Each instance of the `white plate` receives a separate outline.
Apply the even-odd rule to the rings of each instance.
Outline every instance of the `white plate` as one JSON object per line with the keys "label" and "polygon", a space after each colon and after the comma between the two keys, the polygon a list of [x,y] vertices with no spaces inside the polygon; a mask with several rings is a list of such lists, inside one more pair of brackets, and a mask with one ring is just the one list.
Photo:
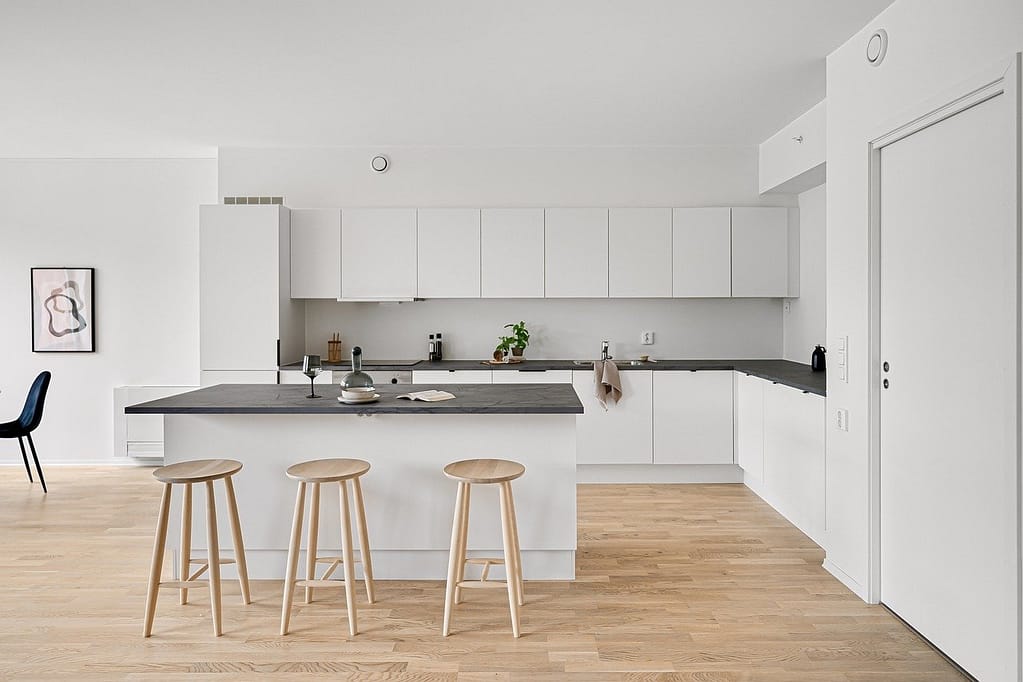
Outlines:
{"label": "white plate", "polygon": [[340,402],[351,405],[352,404],[357,404],[370,403],[378,401],[381,396],[378,394],[374,394],[371,398],[357,399],[347,399],[339,396],[337,399]]}

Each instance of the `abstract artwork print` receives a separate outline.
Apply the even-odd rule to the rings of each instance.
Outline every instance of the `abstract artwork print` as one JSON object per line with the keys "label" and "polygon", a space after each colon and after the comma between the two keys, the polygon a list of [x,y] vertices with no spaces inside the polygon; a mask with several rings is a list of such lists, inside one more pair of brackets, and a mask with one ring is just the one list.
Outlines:
{"label": "abstract artwork print", "polygon": [[95,351],[94,268],[31,268],[32,317],[32,352],[91,352]]}

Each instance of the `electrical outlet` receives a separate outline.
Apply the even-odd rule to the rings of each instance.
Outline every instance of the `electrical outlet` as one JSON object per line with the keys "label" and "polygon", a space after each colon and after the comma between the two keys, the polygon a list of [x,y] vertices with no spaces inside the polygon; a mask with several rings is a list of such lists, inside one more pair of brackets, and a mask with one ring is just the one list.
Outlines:
{"label": "electrical outlet", "polygon": [[785,314],[791,313],[791,302],[789,299],[785,299],[783,305],[783,310]]}
{"label": "electrical outlet", "polygon": [[641,334],[641,345],[652,345],[654,342],[654,331],[642,331]]}
{"label": "electrical outlet", "polygon": [[836,425],[838,430],[849,432],[849,414],[847,409],[838,409],[836,413]]}

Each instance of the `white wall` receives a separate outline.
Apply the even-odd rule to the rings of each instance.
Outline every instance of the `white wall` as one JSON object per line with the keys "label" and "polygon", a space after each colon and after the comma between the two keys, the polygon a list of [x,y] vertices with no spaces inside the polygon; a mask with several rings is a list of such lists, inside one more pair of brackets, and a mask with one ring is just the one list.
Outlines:
{"label": "white wall", "polygon": [[[834,419],[827,419],[827,484],[828,560],[857,592],[865,596],[868,576],[868,321],[868,142],[883,124],[899,120],[900,111],[938,95],[977,72],[1006,59],[1023,48],[1023,2],[1013,0],[899,0],[828,57],[827,326],[831,348],[840,334],[849,336],[849,383],[839,381],[835,372],[828,376],[828,408],[831,415],[838,409],[849,409],[849,432],[837,431]],[[879,68],[868,65],[864,57],[866,41],[875,28],[886,28],[890,41],[886,60]]]}
{"label": "white wall", "polygon": [[789,309],[784,314],[784,359],[809,364],[814,346],[818,344],[827,346],[825,335],[826,305],[826,185],[821,185],[799,194],[799,298],[789,299]]}
{"label": "white wall", "polygon": [[[0,203],[4,208],[0,254],[0,348],[4,368],[0,378],[0,422],[18,416],[29,386],[39,370],[49,369],[53,376],[43,422],[34,436],[44,470],[48,463],[109,461],[113,458],[112,387],[124,384],[197,384],[198,376],[198,204],[216,201],[216,164],[212,159],[56,160],[0,159]],[[32,266],[68,266],[96,267],[96,353],[31,353],[29,272]],[[0,441],[0,463],[21,462],[16,440]]]}
{"label": "white wall", "polygon": [[[307,351],[326,355],[327,340],[332,332],[341,331],[346,355],[353,345],[361,345],[367,358],[394,359],[426,358],[427,334],[443,332],[445,359],[489,359],[505,324],[525,320],[532,336],[526,356],[536,359],[591,359],[599,354],[601,339],[611,340],[611,354],[625,360],[645,353],[655,358],[777,358],[782,338],[781,304],[779,300],[594,300],[433,300],[400,304],[306,302]],[[640,346],[640,332],[646,330],[655,331],[655,345]]]}
{"label": "white wall", "polygon": [[[282,195],[290,207],[355,206],[618,206],[794,205],[794,196],[760,197],[757,191],[757,149],[752,147],[635,148],[403,148],[221,149],[219,159],[221,196]],[[618,343],[618,356],[648,353],[656,357],[778,357],[783,350],[779,301],[764,300],[634,301],[630,300],[523,301],[431,301],[395,306],[317,302],[307,303],[307,335],[309,351],[322,351],[330,332],[340,329],[349,343],[358,338],[370,357],[425,358],[425,334],[442,330],[446,341],[445,357],[488,358],[504,323],[524,319],[539,332],[530,356],[540,358],[591,357],[604,337]],[[393,166],[386,174],[374,174],[368,166],[373,154],[388,153]],[[643,329],[657,331],[657,345],[643,348],[637,342]],[[387,253],[370,254],[386,269]]]}

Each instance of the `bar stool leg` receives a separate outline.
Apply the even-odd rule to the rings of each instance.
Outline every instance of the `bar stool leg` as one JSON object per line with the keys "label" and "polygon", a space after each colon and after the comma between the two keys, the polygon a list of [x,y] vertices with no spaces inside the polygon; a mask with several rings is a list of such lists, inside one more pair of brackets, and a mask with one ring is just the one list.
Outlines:
{"label": "bar stool leg", "polygon": [[[306,580],[314,580],[316,576],[316,564],[318,544],[318,526],[320,502],[320,483],[314,481],[311,485],[311,493],[307,542]],[[305,604],[312,603],[313,593],[313,588],[306,586],[305,591]]]}
{"label": "bar stool leg", "polygon": [[[180,550],[179,564],[180,574],[180,580],[187,581],[190,574],[192,515],[192,483],[185,483],[183,492],[182,503]],[[185,606],[188,602],[188,588],[182,588],[179,592],[179,604]]]}
{"label": "bar stool leg", "polygon": [[520,606],[524,605],[524,588],[522,572],[523,572],[517,524],[517,519],[514,504],[511,482],[504,482],[506,489],[514,549],[514,557],[516,564],[516,572],[518,579],[518,602]]}
{"label": "bar stool leg", "polygon": [[242,597],[243,604],[250,604],[251,600],[244,545],[232,476],[227,476],[225,480],[225,484],[230,518],[236,565]]}
{"label": "bar stool leg", "polygon": [[372,562],[370,550],[368,531],[360,478],[356,476],[353,480],[353,487],[355,499],[355,514],[359,529],[360,551],[368,600],[372,605],[375,601]]}
{"label": "bar stool leg", "polygon": [[442,629],[442,633],[445,637],[449,635],[452,609],[454,602],[455,591],[457,580],[460,555],[459,549],[462,535],[462,523],[464,516],[464,506],[467,500],[468,492],[468,484],[460,481],[457,490],[453,522],[445,598],[445,608]]}
{"label": "bar stool leg", "polygon": [[501,505],[502,529],[506,574],[506,578],[513,635],[516,639],[520,636],[519,619],[519,605],[517,565],[514,556],[514,548],[513,533],[510,516],[506,483],[502,483],[499,488]]}
{"label": "bar stool leg", "polygon": [[284,590],[280,632],[282,636],[287,635],[293,601],[295,582],[297,571],[305,498],[306,482],[300,482],[298,487],[289,551]]}
{"label": "bar stool leg", "polygon": [[460,520],[460,537],[458,553],[458,564],[454,597],[455,605],[463,603],[463,593],[462,588],[458,586],[464,579],[466,559],[467,557],[467,538],[469,519],[469,514],[471,499],[471,484],[465,483],[464,501],[462,505],[462,512]]}
{"label": "bar stool leg", "polygon": [[221,636],[223,631],[222,626],[222,608],[220,570],[220,556],[216,509],[213,481],[206,481],[207,521],[208,568],[211,603],[211,609],[215,636]]}
{"label": "bar stool leg", "polygon": [[144,637],[150,637],[155,613],[164,556],[171,499],[171,483],[165,483],[159,513],[154,545],[151,568],[148,586],[144,624]]}
{"label": "bar stool leg", "polygon": [[349,494],[346,480],[339,482],[341,493],[340,507],[342,544],[342,556],[345,581],[345,588],[350,635],[354,636],[358,634],[356,605],[355,598],[355,583],[353,553],[351,521],[349,507]]}

